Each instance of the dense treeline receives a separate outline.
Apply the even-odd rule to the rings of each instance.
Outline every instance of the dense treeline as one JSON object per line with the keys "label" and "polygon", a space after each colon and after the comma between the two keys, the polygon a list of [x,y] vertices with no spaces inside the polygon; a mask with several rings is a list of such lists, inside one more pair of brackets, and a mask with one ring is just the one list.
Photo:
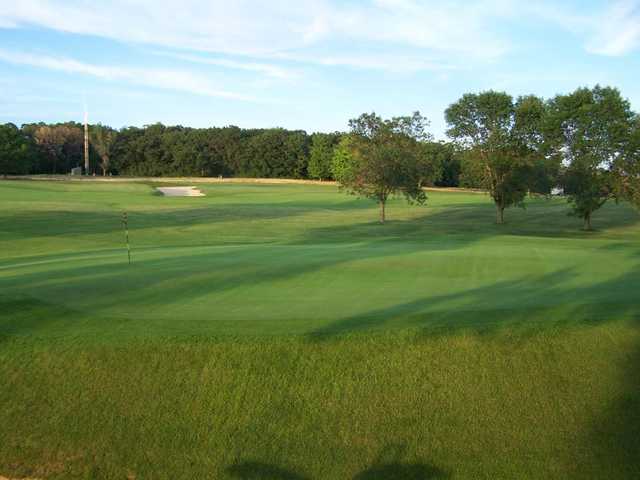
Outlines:
{"label": "dense treeline", "polygon": [[[451,143],[435,142],[426,130],[430,123],[416,111],[415,115],[384,120],[374,114],[365,114],[349,122],[350,132],[308,134],[303,130],[267,129],[243,129],[236,127],[198,129],[158,124],[117,130],[99,124],[90,126],[90,158],[88,174],[140,176],[222,176],[337,180],[346,191],[371,198],[380,203],[382,221],[387,196],[401,193],[410,201],[423,202],[422,187],[431,185],[475,187],[487,190],[496,206],[497,223],[503,223],[506,208],[522,205],[530,193],[549,194],[555,187],[564,192],[575,215],[583,219],[586,230],[590,228],[593,213],[609,200],[628,200],[640,205],[640,118],[615,88],[597,86],[593,88],[583,88],[545,100],[532,95],[514,98],[503,92],[489,91],[464,95],[444,112]],[[57,124],[26,124],[19,128],[12,124],[0,125],[0,174],[67,174],[72,168],[83,166],[83,126],[74,122]]]}
{"label": "dense treeline", "polygon": [[[176,176],[282,178],[333,180],[331,165],[335,150],[344,133],[315,133],[310,135],[303,130],[269,129],[243,129],[234,126],[201,129],[155,124],[143,127],[126,127],[120,130],[98,124],[90,126],[90,165],[89,174],[139,176]],[[83,166],[83,125],[71,122],[58,124],[26,124],[19,128],[12,124],[0,125],[0,174],[68,174],[72,168]],[[430,142],[431,153],[442,157],[445,167],[445,174],[439,184],[453,186],[458,184],[459,164],[453,158],[453,149],[451,145]]]}

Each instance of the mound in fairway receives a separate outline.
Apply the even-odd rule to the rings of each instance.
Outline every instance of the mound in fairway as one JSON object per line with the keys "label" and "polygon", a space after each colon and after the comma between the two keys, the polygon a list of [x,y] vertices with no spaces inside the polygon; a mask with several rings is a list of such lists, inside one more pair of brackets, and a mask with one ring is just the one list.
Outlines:
{"label": "mound in fairway", "polygon": [[[338,193],[334,186],[202,184],[202,198],[176,198],[154,195],[154,185],[0,181],[0,439],[0,475],[69,478],[254,478],[633,478],[640,474],[640,386],[636,380],[640,357],[640,331],[637,326],[640,303],[640,226],[638,213],[625,204],[604,206],[593,219],[596,232],[584,233],[562,199],[530,199],[526,210],[509,210],[506,225],[494,225],[494,207],[483,194],[430,192],[426,208],[390,202],[387,225],[378,224],[375,204]],[[121,217],[127,211],[133,263],[128,266]]]}

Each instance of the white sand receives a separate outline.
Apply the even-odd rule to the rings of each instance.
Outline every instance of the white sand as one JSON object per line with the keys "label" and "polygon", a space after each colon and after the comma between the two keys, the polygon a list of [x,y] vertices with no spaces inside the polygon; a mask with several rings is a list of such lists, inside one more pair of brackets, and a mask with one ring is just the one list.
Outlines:
{"label": "white sand", "polygon": [[194,186],[189,186],[187,187],[157,187],[157,190],[161,192],[165,196],[176,196],[185,197],[202,196],[206,196],[199,189]]}

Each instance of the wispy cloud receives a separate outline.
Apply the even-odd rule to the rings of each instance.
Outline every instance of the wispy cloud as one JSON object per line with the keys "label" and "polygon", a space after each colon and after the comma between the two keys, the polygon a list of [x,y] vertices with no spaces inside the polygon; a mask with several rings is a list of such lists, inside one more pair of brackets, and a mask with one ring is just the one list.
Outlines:
{"label": "wispy cloud", "polygon": [[[296,69],[272,63],[285,59],[320,65],[378,69],[399,72],[443,69],[500,59],[514,48],[513,31],[524,22],[536,21],[571,34],[584,41],[585,49],[593,54],[624,55],[640,48],[640,0],[620,0],[612,2],[604,11],[596,3],[514,0],[366,0],[359,2],[345,2],[337,0],[278,0],[267,2],[247,0],[182,0],[179,10],[173,0],[119,0],[96,2],[89,7],[85,0],[21,0],[0,2],[0,26],[37,26],[60,31],[108,38],[120,41],[170,49],[170,55],[186,61],[251,72],[276,80],[290,80],[300,74]],[[373,56],[372,51],[386,53]]]}
{"label": "wispy cloud", "polygon": [[415,55],[367,54],[334,54],[330,55],[298,54],[292,54],[284,53],[273,55],[273,58],[281,59],[305,64],[327,66],[328,67],[346,67],[357,69],[380,70],[401,73],[413,73],[426,70],[433,71],[443,71],[458,70],[462,68],[458,66],[444,62],[430,61]]}
{"label": "wispy cloud", "polygon": [[559,2],[555,3],[539,2],[533,2],[524,6],[523,13],[546,22],[583,39],[585,49],[588,53],[609,56],[620,56],[629,54],[640,49],[640,0],[615,0],[608,2],[603,6],[597,4],[577,9],[571,9],[570,4]]}
{"label": "wispy cloud", "polygon": [[[60,31],[105,37],[117,40],[177,49],[186,52],[205,52],[267,59],[281,53],[300,53],[311,47],[322,47],[334,53],[339,50],[343,59],[352,59],[351,65],[380,67],[381,63],[363,59],[361,53],[369,45],[393,49],[412,48],[444,57],[454,55],[470,59],[496,58],[507,50],[509,42],[493,33],[489,26],[502,11],[505,0],[483,0],[472,2],[450,2],[399,0],[377,0],[360,3],[346,3],[335,0],[280,0],[272,2],[205,0],[183,0],[178,11],[171,0],[121,0],[97,3],[90,8],[82,0],[21,0],[0,5],[0,21],[20,25],[35,25]],[[286,78],[290,73],[279,67],[255,61],[209,59],[205,62],[231,68],[252,70],[271,77]],[[384,61],[391,69],[400,70],[403,65],[414,71],[417,63],[399,59],[397,66]],[[422,67],[430,67],[426,61]],[[190,59],[202,62],[200,58]]]}
{"label": "wispy cloud", "polygon": [[640,1],[620,1],[613,4],[608,9],[594,25],[594,35],[587,45],[587,49],[593,53],[612,56],[621,56],[640,48]]}
{"label": "wispy cloud", "polygon": [[0,61],[75,74],[87,75],[110,81],[120,81],[136,85],[179,91],[205,96],[247,101],[258,101],[253,97],[225,90],[217,87],[206,77],[189,72],[177,70],[128,68],[116,66],[106,66],[82,62],[71,58],[16,52],[0,49]]}
{"label": "wispy cloud", "polygon": [[154,54],[177,59],[189,62],[222,67],[232,69],[248,71],[263,74],[269,77],[286,80],[292,80],[300,77],[300,72],[273,64],[235,60],[224,58],[207,57],[195,54],[169,52],[163,51],[155,51]]}

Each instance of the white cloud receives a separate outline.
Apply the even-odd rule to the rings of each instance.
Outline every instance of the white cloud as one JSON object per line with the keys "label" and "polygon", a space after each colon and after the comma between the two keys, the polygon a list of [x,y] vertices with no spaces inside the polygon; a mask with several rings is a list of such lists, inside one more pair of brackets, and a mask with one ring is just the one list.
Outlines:
{"label": "white cloud", "polygon": [[115,66],[105,66],[81,62],[71,58],[29,54],[20,52],[14,52],[0,49],[0,61],[21,65],[25,65],[73,74],[81,74],[95,77],[111,81],[123,81],[127,83],[155,88],[165,89],[212,97],[217,97],[236,100],[257,101],[255,98],[218,88],[208,78],[188,72],[177,70],[128,68]]}
{"label": "white cloud", "polygon": [[594,34],[592,39],[588,42],[587,47],[588,51],[598,54],[612,56],[621,56],[640,48],[640,1],[620,1],[613,4],[598,20],[594,27]]}

